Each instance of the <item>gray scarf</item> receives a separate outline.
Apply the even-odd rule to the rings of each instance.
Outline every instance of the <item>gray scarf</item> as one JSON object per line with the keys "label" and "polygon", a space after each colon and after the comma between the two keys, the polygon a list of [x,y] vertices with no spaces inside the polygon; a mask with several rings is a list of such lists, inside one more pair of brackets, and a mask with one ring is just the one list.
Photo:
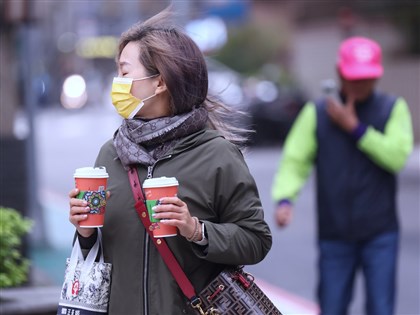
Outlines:
{"label": "gray scarf", "polygon": [[114,143],[118,156],[127,171],[132,164],[141,164],[147,166],[153,165],[159,159],[172,149],[179,140],[181,138],[203,129],[207,123],[208,113],[204,107],[198,107],[187,113],[170,117],[163,117],[147,121],[139,119],[125,119],[114,135]]}

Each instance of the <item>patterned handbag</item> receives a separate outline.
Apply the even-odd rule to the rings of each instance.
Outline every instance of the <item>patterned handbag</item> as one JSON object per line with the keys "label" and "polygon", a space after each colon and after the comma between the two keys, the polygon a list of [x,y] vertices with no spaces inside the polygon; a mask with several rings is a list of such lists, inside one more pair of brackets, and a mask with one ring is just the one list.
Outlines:
{"label": "patterned handbag", "polygon": [[[85,259],[84,259],[77,236],[73,247],[71,257],[67,259],[64,281],[60,297],[57,315],[86,315],[107,314],[110,289],[112,264],[104,262],[103,252],[101,243],[102,237],[100,229],[98,228],[98,234],[96,242]],[[100,249],[100,257],[98,262],[95,261]]]}
{"label": "patterned handbag", "polygon": [[193,286],[183,271],[175,257],[163,238],[157,238],[153,237],[152,232],[149,228],[151,225],[145,204],[144,197],[136,168],[132,167],[128,172],[129,179],[135,202],[136,211],[141,221],[145,227],[162,258],[178,284],[184,295],[188,298],[189,304],[200,315],[280,315],[282,314],[272,302],[257,285],[251,275],[243,271],[243,267],[235,267],[227,268],[220,273],[210,284],[197,295]]}
{"label": "patterned handbag", "polygon": [[195,303],[201,303],[200,307],[191,305],[198,310],[199,314],[205,314],[214,315],[218,314],[229,315],[236,315],[240,314],[247,315],[261,315],[265,314],[280,315],[282,314],[272,302],[256,284],[252,275],[244,271],[243,268],[239,266],[235,268],[227,268],[220,273],[210,284],[199,293],[199,302]]}

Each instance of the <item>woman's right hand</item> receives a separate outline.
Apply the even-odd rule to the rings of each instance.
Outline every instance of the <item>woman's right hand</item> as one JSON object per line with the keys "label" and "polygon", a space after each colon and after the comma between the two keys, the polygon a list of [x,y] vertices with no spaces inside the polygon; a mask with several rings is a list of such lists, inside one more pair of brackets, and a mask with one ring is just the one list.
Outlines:
{"label": "woman's right hand", "polygon": [[76,188],[71,190],[69,194],[70,200],[70,211],[69,220],[76,228],[79,234],[84,237],[89,237],[94,233],[95,229],[93,228],[84,228],[80,227],[79,222],[85,220],[87,217],[88,212],[89,214],[90,209],[87,205],[86,201],[82,199],[78,199],[75,197],[79,194],[79,190]]}

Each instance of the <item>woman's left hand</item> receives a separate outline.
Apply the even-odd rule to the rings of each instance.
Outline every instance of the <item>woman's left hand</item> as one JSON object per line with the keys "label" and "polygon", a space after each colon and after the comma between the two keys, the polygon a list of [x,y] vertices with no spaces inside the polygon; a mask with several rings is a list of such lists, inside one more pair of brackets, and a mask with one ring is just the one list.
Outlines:
{"label": "woman's left hand", "polygon": [[164,197],[159,199],[159,204],[154,207],[153,209],[155,213],[154,216],[155,219],[160,219],[160,222],[169,225],[177,227],[181,235],[187,238],[194,234],[195,228],[195,220],[191,216],[187,204],[177,197]]}

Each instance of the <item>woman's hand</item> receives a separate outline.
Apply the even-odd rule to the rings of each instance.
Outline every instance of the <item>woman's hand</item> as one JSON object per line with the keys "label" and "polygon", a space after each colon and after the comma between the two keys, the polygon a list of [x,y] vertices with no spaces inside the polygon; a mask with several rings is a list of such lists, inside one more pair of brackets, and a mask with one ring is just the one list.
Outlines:
{"label": "woman's hand", "polygon": [[153,209],[155,213],[154,216],[155,219],[160,219],[160,223],[161,223],[177,227],[181,235],[189,239],[194,233],[195,229],[195,220],[191,216],[187,204],[177,197],[164,197],[159,200],[159,204],[154,207]]}
{"label": "woman's hand", "polygon": [[94,232],[95,228],[84,228],[80,227],[79,222],[85,220],[87,217],[88,212],[89,214],[90,209],[87,205],[86,201],[82,199],[78,199],[75,197],[79,194],[79,190],[76,188],[71,190],[69,194],[70,200],[70,211],[69,220],[76,228],[79,234],[84,237],[90,237]]}

